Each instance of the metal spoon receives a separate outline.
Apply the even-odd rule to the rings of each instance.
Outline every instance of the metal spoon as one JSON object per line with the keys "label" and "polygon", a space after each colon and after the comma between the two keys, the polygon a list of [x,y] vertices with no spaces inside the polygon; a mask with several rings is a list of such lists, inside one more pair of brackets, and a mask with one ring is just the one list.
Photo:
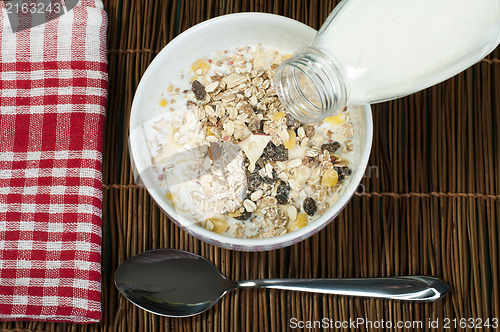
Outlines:
{"label": "metal spoon", "polygon": [[327,279],[262,279],[238,281],[228,280],[208,261],[202,257],[189,252],[173,249],[157,249],[139,254],[129,259],[119,266],[115,273],[115,284],[119,291],[130,301],[144,310],[160,315],[174,317],[182,317],[196,315],[210,308],[227,292],[237,288],[245,288],[258,287],[343,295],[390,299],[414,301],[435,301],[445,295],[450,290],[449,286],[438,278],[423,276],[387,277],[377,278]]}

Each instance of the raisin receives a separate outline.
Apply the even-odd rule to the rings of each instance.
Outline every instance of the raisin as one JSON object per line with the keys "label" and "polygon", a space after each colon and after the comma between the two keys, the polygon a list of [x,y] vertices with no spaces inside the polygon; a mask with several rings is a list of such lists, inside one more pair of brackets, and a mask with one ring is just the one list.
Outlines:
{"label": "raisin", "polygon": [[272,178],[270,178],[267,176],[263,177],[263,181],[268,184],[270,184],[274,182],[277,178],[277,174],[275,170],[273,168],[272,173]]}
{"label": "raisin", "polygon": [[279,204],[287,204],[290,190],[290,186],[287,182],[280,180],[280,182],[277,188],[276,199],[277,199]]}
{"label": "raisin", "polygon": [[333,168],[337,171],[338,175],[338,180],[342,180],[351,175],[352,171],[346,166],[333,166]]}
{"label": "raisin", "polygon": [[267,159],[273,161],[287,161],[288,159],[288,150],[284,147],[283,143],[278,146],[277,146],[273,143],[270,141],[266,146],[262,154],[262,158]]}
{"label": "raisin", "polygon": [[288,203],[288,199],[284,196],[278,195],[277,194],[275,198],[277,199],[278,203],[279,204],[283,205]]}
{"label": "raisin", "polygon": [[312,216],[316,213],[317,209],[316,203],[313,198],[309,197],[308,197],[304,200],[303,204],[303,208],[306,213],[311,216]]}
{"label": "raisin", "polygon": [[265,167],[266,163],[266,162],[263,158],[259,158],[255,164],[255,171],[259,171],[261,169]]}
{"label": "raisin", "polygon": [[241,213],[241,215],[234,217],[235,219],[240,220],[245,220],[249,219],[252,215],[252,213],[247,211],[248,210],[243,210],[245,211]]}
{"label": "raisin", "polygon": [[335,142],[324,144],[321,147],[321,151],[322,151],[326,150],[332,154],[336,152],[340,147],[341,145],[339,142],[335,141]]}
{"label": "raisin", "polygon": [[258,190],[260,185],[263,181],[263,178],[257,173],[259,172],[255,172],[248,175],[248,189],[252,191]]}
{"label": "raisin", "polygon": [[194,80],[192,84],[192,90],[197,100],[203,100],[205,97],[206,93],[205,88],[198,80]]}

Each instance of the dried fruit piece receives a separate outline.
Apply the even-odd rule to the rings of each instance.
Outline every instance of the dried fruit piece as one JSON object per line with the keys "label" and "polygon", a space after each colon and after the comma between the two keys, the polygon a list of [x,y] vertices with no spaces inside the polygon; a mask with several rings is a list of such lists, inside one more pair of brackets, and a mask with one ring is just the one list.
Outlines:
{"label": "dried fruit piece", "polygon": [[297,218],[297,228],[301,228],[308,224],[308,218],[307,214],[303,213],[300,213]]}
{"label": "dried fruit piece", "polygon": [[317,209],[316,203],[314,199],[310,197],[308,197],[304,200],[303,204],[303,208],[306,213],[311,216],[312,216],[316,213]]}
{"label": "dried fruit piece", "polygon": [[342,124],[345,122],[346,118],[345,114],[341,114],[334,116],[325,118],[323,121],[337,126]]}
{"label": "dried fruit piece", "polygon": [[328,169],[323,173],[321,181],[321,185],[323,186],[330,187],[330,188],[336,185],[339,179],[339,178],[338,174],[336,170],[331,168],[332,169]]}
{"label": "dried fruit piece", "polygon": [[247,176],[248,185],[248,189],[251,190],[258,190],[260,185],[263,181],[263,178],[257,173],[259,172],[254,172]]}
{"label": "dried fruit piece", "polygon": [[203,100],[205,97],[206,93],[205,88],[202,83],[201,84],[198,80],[194,80],[192,84],[192,90],[197,100]]}
{"label": "dried fruit piece", "polygon": [[274,161],[284,161],[288,160],[288,150],[281,144],[277,146],[271,141],[266,145],[266,146],[262,154],[262,157],[269,160]]}
{"label": "dried fruit piece", "polygon": [[288,131],[288,133],[289,139],[285,142],[284,143],[285,148],[289,149],[289,150],[295,147],[297,141],[295,131],[293,130]]}
{"label": "dried fruit piece", "polygon": [[163,97],[160,101],[160,105],[161,107],[165,107],[168,103],[169,102],[165,99]]}
{"label": "dried fruit piece", "polygon": [[332,154],[336,152],[340,147],[341,145],[339,142],[335,141],[335,142],[323,144],[321,147],[321,151],[322,151],[326,150]]}
{"label": "dried fruit piece", "polygon": [[221,234],[225,232],[227,228],[227,224],[226,220],[219,218],[213,217],[215,218],[210,218],[206,221],[210,221],[214,226],[214,227],[213,231],[219,234]]}
{"label": "dried fruit piece", "polygon": [[287,204],[290,191],[290,185],[284,181],[280,180],[278,187],[277,186],[276,198],[278,202],[278,203],[282,205]]}
{"label": "dried fruit piece", "polygon": [[278,112],[280,111],[276,112],[272,115],[272,120],[278,120],[286,116],[287,115],[283,112]]}
{"label": "dried fruit piece", "polygon": [[232,212],[228,212],[227,215],[227,216],[231,218],[235,218],[241,216],[242,214],[243,213],[238,210],[236,210]]}
{"label": "dried fruit piece", "polygon": [[248,210],[244,210],[240,215],[234,217],[235,219],[240,220],[245,220],[249,219],[252,215],[252,213],[247,211]]}
{"label": "dried fruit piece", "polygon": [[277,178],[277,174],[275,170],[273,169],[272,169],[270,178],[269,175],[263,177],[263,181],[266,183],[270,184],[274,183]]}
{"label": "dried fruit piece", "polygon": [[308,224],[308,217],[306,213],[300,213],[297,217],[297,219],[296,220],[292,220],[288,223],[287,227],[288,231],[294,231],[298,229],[303,227]]}
{"label": "dried fruit piece", "polygon": [[199,59],[193,63],[191,67],[192,71],[196,73],[196,75],[204,75],[209,71],[210,67],[209,63],[205,60],[203,59]]}
{"label": "dried fruit piece", "polygon": [[333,168],[338,174],[338,179],[341,180],[345,179],[346,177],[351,175],[352,171],[351,170],[348,166],[333,166]]}

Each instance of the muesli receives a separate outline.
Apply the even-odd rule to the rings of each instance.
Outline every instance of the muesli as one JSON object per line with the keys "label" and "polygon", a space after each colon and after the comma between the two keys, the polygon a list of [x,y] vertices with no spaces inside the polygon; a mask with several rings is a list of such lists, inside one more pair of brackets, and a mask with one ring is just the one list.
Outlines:
{"label": "muesli", "polygon": [[153,128],[155,134],[150,144],[158,178],[166,189],[166,196],[178,211],[188,214],[200,226],[218,233],[239,238],[264,238],[282,235],[303,227],[325,212],[336,200],[342,191],[344,182],[351,174],[348,158],[353,149],[354,125],[347,110],[316,125],[302,124],[288,115],[281,105],[272,82],[275,70],[289,55],[257,45],[219,51],[195,62],[182,74],[182,78],[190,80],[190,90],[170,85],[159,103],[161,110],[170,114],[169,120],[157,121]]}

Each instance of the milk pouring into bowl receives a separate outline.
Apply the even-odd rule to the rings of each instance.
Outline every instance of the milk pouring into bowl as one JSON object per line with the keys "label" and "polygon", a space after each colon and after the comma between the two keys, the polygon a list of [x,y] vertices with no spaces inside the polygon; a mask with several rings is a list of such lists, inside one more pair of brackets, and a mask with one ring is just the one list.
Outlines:
{"label": "milk pouring into bowl", "polygon": [[374,103],[402,97],[444,81],[471,66],[493,51],[500,41],[500,0],[343,0],[326,20],[310,46],[297,50],[293,57],[280,66],[275,77],[275,84],[280,100],[289,113],[302,122],[313,123],[340,112],[346,105]]}

